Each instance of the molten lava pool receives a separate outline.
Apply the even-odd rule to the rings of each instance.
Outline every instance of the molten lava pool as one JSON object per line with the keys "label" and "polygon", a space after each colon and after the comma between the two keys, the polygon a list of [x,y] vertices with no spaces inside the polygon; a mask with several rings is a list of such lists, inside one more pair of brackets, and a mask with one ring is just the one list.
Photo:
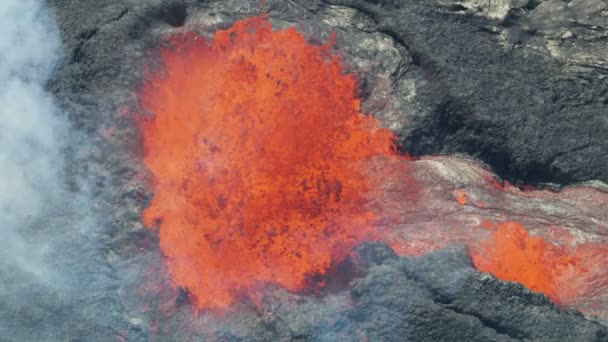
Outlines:
{"label": "molten lava pool", "polygon": [[440,178],[446,172],[439,162],[412,160],[395,152],[393,132],[380,126],[374,118],[361,113],[354,76],[345,74],[339,58],[332,51],[332,43],[320,46],[310,44],[296,29],[273,30],[268,20],[263,16],[237,21],[231,29],[218,31],[212,40],[192,32],[174,35],[161,51],[162,68],[148,72],[146,85],[140,92],[141,105],[148,115],[140,119],[145,149],[144,163],[153,174],[155,197],[143,215],[146,226],[159,228],[160,244],[175,284],[190,291],[199,309],[225,308],[245,297],[256,297],[266,283],[274,283],[294,292],[305,289],[347,255],[352,248],[366,241],[384,240],[400,254],[421,254],[453,244],[468,246],[475,266],[508,281],[517,281],[559,303],[576,305],[590,298],[608,298],[608,277],[594,265],[608,263],[606,243],[589,243],[565,233],[549,241],[528,232],[524,227],[492,208],[502,208],[525,219],[531,215],[520,202],[529,201],[534,209],[533,195],[560,206],[563,201],[553,194],[509,194],[509,189],[498,189],[479,167],[461,164],[465,174],[477,175],[478,191],[469,193]]}

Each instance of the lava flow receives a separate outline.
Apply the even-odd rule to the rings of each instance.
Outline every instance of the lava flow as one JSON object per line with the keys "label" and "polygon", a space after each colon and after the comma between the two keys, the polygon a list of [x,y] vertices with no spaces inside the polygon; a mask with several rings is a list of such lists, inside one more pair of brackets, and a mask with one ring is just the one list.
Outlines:
{"label": "lava flow", "polygon": [[[520,282],[532,290],[543,293],[557,303],[567,303],[582,302],[588,294],[584,289],[593,288],[597,289],[606,288],[608,284],[604,271],[597,272],[597,268],[607,264],[608,259],[606,246],[591,244],[581,244],[572,249],[567,246],[560,246],[549,243],[539,236],[532,236],[519,224],[515,222],[506,222],[498,225],[495,232],[494,237],[484,242],[481,248],[473,249],[471,254],[474,264],[480,271],[492,273],[500,279]],[[572,236],[565,236],[565,241],[571,240]]]}
{"label": "lava flow", "polygon": [[[580,216],[572,203],[590,201],[586,208],[602,207],[606,196],[587,197],[571,190],[562,202],[557,194],[538,192],[526,197],[507,188],[497,188],[479,166],[437,158],[415,161],[395,154],[392,131],[381,128],[375,119],[360,112],[354,76],[345,74],[338,58],[330,52],[331,45],[313,46],[295,29],[273,30],[265,16],[237,21],[232,28],[217,32],[212,40],[193,33],[175,35],[162,50],[163,68],[148,74],[146,86],[140,91],[141,107],[154,115],[140,120],[146,153],[143,161],[153,174],[155,196],[143,215],[146,226],[159,226],[161,246],[175,284],[191,292],[199,309],[226,308],[242,296],[255,296],[261,285],[272,282],[294,291],[303,290],[316,275],[323,275],[330,267],[341,261],[354,246],[369,240],[384,240],[401,254],[421,254],[452,244],[468,245],[475,267],[506,280],[517,281],[561,303],[571,305],[596,299],[608,300],[608,279],[600,265],[607,263],[605,245],[578,242],[566,233],[557,242],[530,235],[519,223],[498,223],[486,228],[479,221],[508,221],[498,209],[516,215],[537,232],[544,228],[530,217],[545,209],[548,216],[558,210]],[[602,236],[597,221],[572,216],[573,224],[588,224],[589,236]],[[550,204],[540,207],[533,195]]]}
{"label": "lava flow", "polygon": [[343,74],[339,59],[328,52],[330,46],[312,46],[294,29],[273,31],[266,17],[258,17],[238,22],[228,30],[217,32],[214,40],[207,40],[195,34],[174,37],[162,54],[166,71],[151,76],[150,83],[141,93],[142,105],[156,116],[143,122],[143,139],[146,150],[145,163],[155,176],[155,197],[143,216],[148,226],[160,218],[160,244],[169,261],[169,267],[176,283],[190,291],[201,308],[225,307],[243,293],[251,294],[259,283],[274,282],[290,290],[299,290],[311,275],[324,273],[333,261],[342,259],[353,246],[375,237],[373,222],[376,218],[365,206],[365,194],[369,186],[358,165],[374,154],[393,154],[392,133],[359,111],[360,100],[355,97],[356,82],[353,76]]}

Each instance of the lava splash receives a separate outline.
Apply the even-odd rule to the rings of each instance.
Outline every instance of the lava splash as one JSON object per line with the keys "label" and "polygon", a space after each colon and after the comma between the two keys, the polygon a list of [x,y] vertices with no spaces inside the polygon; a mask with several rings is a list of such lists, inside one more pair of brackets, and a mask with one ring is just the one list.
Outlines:
{"label": "lava splash", "polygon": [[335,260],[341,260],[353,246],[376,237],[374,221],[378,219],[366,206],[370,184],[361,171],[361,164],[374,155],[394,155],[392,132],[379,126],[376,121],[360,112],[360,100],[355,97],[356,81],[352,75],[345,75],[338,57],[330,53],[331,45],[313,46],[295,29],[273,30],[268,20],[263,16],[238,21],[230,30],[218,31],[210,41],[195,33],[175,36],[162,51],[163,70],[148,74],[148,83],[140,92],[142,106],[155,116],[141,121],[145,151],[144,162],[154,175],[155,198],[143,215],[147,226],[160,225],[160,244],[176,284],[189,290],[199,308],[221,308],[229,305],[242,295],[252,296],[259,285],[268,282],[276,283],[290,290],[301,290],[313,275],[323,274]]}

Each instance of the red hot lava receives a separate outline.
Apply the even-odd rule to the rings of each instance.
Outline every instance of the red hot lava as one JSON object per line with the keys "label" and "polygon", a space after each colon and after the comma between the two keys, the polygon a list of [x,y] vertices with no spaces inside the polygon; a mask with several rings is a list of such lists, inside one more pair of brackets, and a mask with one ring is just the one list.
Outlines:
{"label": "red hot lava", "polygon": [[[149,227],[160,221],[160,243],[175,283],[195,295],[197,308],[226,308],[242,295],[255,295],[259,285],[272,282],[294,291],[303,289],[311,275],[324,274],[333,264],[342,260],[352,247],[369,240],[384,240],[402,254],[419,254],[456,243],[469,245],[475,266],[506,280],[517,281],[559,302],[572,303],[590,294],[582,290],[581,281],[596,282],[592,290],[608,288],[606,278],[591,264],[606,262],[605,247],[590,245],[569,246],[549,243],[538,236],[533,237],[518,223],[490,224],[490,228],[460,220],[429,230],[428,217],[457,218],[448,203],[432,206],[441,196],[431,193],[442,185],[428,174],[428,161],[415,162],[394,153],[392,132],[379,126],[376,120],[360,113],[360,99],[355,97],[356,82],[353,76],[344,74],[339,58],[330,53],[331,45],[313,46],[293,28],[273,31],[265,16],[238,21],[229,30],[219,31],[210,40],[194,33],[176,35],[162,51],[163,69],[148,75],[147,85],[140,91],[141,105],[155,116],[141,120],[146,165],[154,175],[155,198],[142,216]],[[489,204],[462,190],[446,191],[444,186],[440,191],[454,197],[457,205],[477,208],[469,214],[483,220],[479,211]],[[499,192],[488,180],[483,186]]]}
{"label": "red hot lava", "polygon": [[[567,244],[555,245],[538,236],[531,236],[519,223],[511,222],[498,224],[493,238],[484,242],[481,248],[473,249],[471,254],[474,264],[480,271],[489,272],[504,280],[520,282],[532,290],[543,293],[557,303],[582,302],[588,294],[584,289],[605,289],[608,285],[604,272],[598,273],[597,266],[605,265],[608,261],[608,247],[596,244],[581,244],[572,249]],[[572,240],[572,236],[565,236],[564,241]]]}
{"label": "red hot lava", "polygon": [[359,170],[360,164],[375,154],[393,154],[392,133],[380,127],[374,119],[362,114],[355,93],[356,81],[352,75],[345,75],[337,57],[329,53],[330,46],[312,46],[294,29],[273,31],[265,16],[239,21],[231,29],[216,32],[215,39],[209,41],[195,34],[176,36],[162,54],[166,70],[150,77],[150,84],[140,93],[143,106],[156,115],[143,123],[143,137],[146,150],[145,163],[155,176],[155,197],[143,216],[148,226],[160,218],[160,243],[176,283],[192,292],[201,308],[229,306],[241,292],[251,293],[260,282],[275,282],[291,290],[300,290],[309,275],[324,273],[334,260],[341,260],[353,246],[377,236],[373,227],[374,214],[365,208],[365,195],[370,185]]}

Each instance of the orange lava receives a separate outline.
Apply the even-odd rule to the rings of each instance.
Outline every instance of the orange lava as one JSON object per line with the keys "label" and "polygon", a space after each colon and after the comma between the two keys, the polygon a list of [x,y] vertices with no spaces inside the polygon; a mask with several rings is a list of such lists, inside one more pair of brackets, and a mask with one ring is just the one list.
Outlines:
{"label": "orange lava", "polygon": [[231,29],[217,32],[211,41],[193,33],[176,36],[162,52],[163,69],[149,76],[140,96],[143,108],[154,115],[141,121],[145,151],[144,162],[154,175],[155,197],[143,215],[146,225],[153,226],[160,221],[160,245],[168,260],[169,269],[176,284],[189,290],[195,296],[198,308],[221,308],[232,304],[237,296],[254,294],[257,286],[266,282],[276,283],[290,290],[301,290],[311,275],[323,274],[334,261],[340,260],[357,244],[376,237],[375,214],[367,209],[365,197],[370,185],[360,170],[361,164],[373,155],[393,155],[393,133],[380,128],[376,120],[360,113],[360,100],[355,97],[356,81],[352,75],[344,75],[339,59],[330,53],[330,45],[316,46],[310,44],[294,29],[273,31],[267,19],[263,16],[237,21]]}
{"label": "orange lava", "polygon": [[494,237],[483,243],[482,247],[477,249],[473,248],[471,255],[475,265],[481,272],[490,272],[500,279],[518,282],[535,291],[543,293],[557,303],[566,303],[570,304],[583,301],[588,297],[593,289],[603,288],[607,285],[604,267],[608,261],[608,250],[604,245],[584,244],[571,248],[564,245],[555,245],[538,236],[532,236],[519,224],[515,222],[500,223]]}
{"label": "orange lava", "polygon": [[457,202],[462,205],[466,205],[468,202],[468,197],[466,191],[462,190],[455,190],[454,193]]}

